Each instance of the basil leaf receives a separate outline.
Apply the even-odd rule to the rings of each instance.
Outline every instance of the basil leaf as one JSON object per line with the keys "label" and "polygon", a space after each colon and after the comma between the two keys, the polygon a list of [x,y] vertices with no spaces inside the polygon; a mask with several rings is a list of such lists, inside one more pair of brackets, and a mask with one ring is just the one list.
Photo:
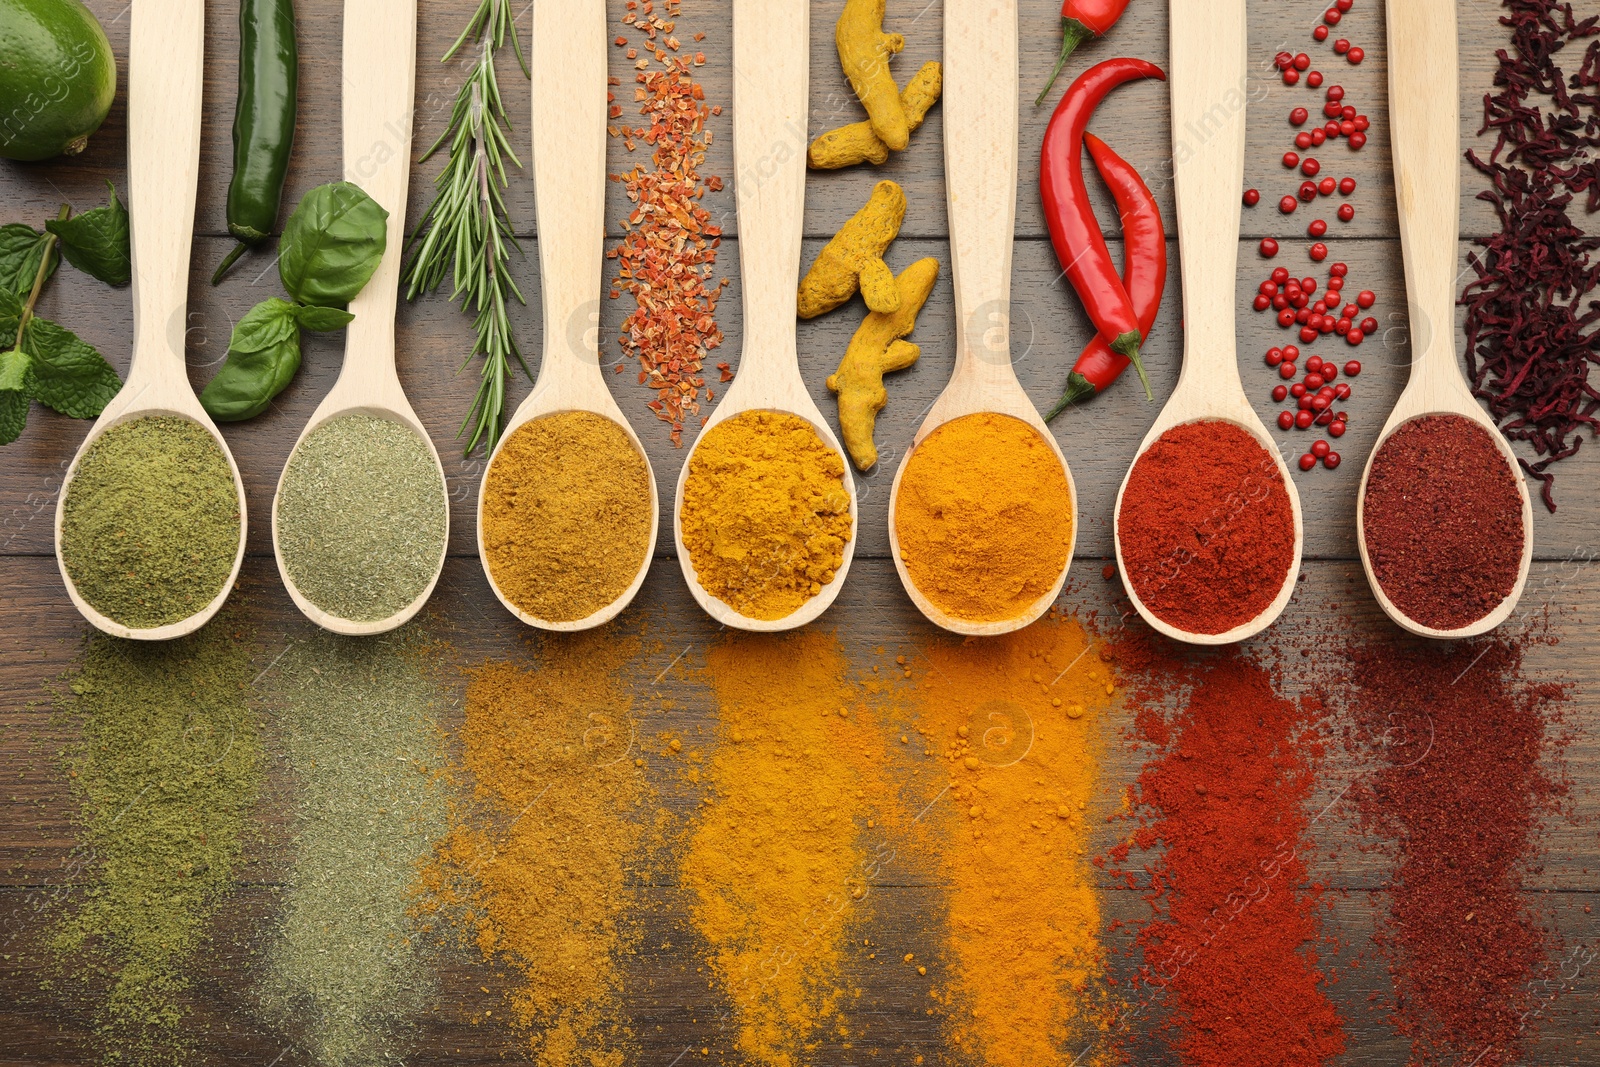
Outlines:
{"label": "basil leaf", "polygon": [[33,318],[24,331],[23,349],[31,358],[32,397],[56,411],[74,418],[96,418],[123,385],[120,376],[95,348],[80,339],[70,331],[49,320]]}
{"label": "basil leaf", "polygon": [[206,411],[217,421],[242,421],[260,414],[289,383],[300,366],[301,354],[299,333],[294,306],[278,298],[270,298],[252,309],[234,327],[226,359],[218,372],[202,391],[199,398]]}
{"label": "basil leaf", "polygon": [[9,444],[19,437],[25,426],[30,404],[29,357],[22,351],[14,350],[0,354],[0,445]]}
{"label": "basil leaf", "polygon": [[117,196],[114,186],[108,181],[109,205],[63,220],[50,220],[45,223],[47,231],[60,238],[62,254],[76,268],[110,285],[121,286],[131,282],[131,259],[128,214]]}
{"label": "basil leaf", "polygon": [[[21,222],[0,226],[0,288],[25,299],[31,291],[49,238]],[[51,250],[51,262],[46,274],[47,281],[59,264],[59,254]]]}
{"label": "basil leaf", "polygon": [[315,188],[306,194],[286,223],[279,247],[279,272],[285,288],[293,299],[303,304],[341,308],[360,292],[377,268],[386,246],[388,213],[355,184],[337,182]]}
{"label": "basil leaf", "polygon": [[302,328],[320,332],[326,332],[340,329],[352,322],[355,317],[343,309],[305,305],[295,305],[295,317]]}

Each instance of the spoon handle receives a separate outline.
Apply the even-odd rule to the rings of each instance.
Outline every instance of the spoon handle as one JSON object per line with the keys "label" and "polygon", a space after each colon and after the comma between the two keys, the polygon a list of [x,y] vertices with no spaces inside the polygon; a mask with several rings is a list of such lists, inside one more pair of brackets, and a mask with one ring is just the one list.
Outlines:
{"label": "spoon handle", "polygon": [[1407,290],[1414,378],[1422,373],[1439,380],[1460,381],[1454,341],[1460,175],[1456,8],[1454,0],[1389,0],[1387,7],[1389,53],[1389,101],[1394,175]]}
{"label": "spoon handle", "polygon": [[386,249],[376,273],[348,308],[355,318],[348,328],[343,376],[368,376],[368,387],[380,382],[399,384],[394,371],[395,316],[404,239],[414,106],[417,0],[345,0],[343,30],[343,151],[345,179],[359,186],[388,212]]}
{"label": "spoon handle", "polygon": [[805,190],[809,61],[809,4],[801,0],[734,0],[732,29],[734,62],[733,125],[744,324],[738,378],[750,381],[776,378],[800,380],[795,363],[797,298]]}
{"label": "spoon handle", "polygon": [[135,0],[131,15],[128,76],[128,179],[136,365],[128,376],[188,388],[184,367],[187,291],[198,176],[202,105],[205,5],[199,0]]}
{"label": "spoon handle", "polygon": [[1245,0],[1171,0],[1170,87],[1174,149],[1173,159],[1183,296],[1185,350],[1179,388],[1192,379],[1216,395],[1241,393],[1235,338],[1235,295],[1246,135],[1247,41]]}
{"label": "spoon handle", "polygon": [[544,340],[539,388],[561,387],[563,382],[592,385],[598,377],[599,316],[605,231],[607,93],[605,0],[535,0],[532,35],[532,166],[536,200]]}
{"label": "spoon handle", "polygon": [[945,34],[943,107],[945,134],[945,164],[952,279],[957,328],[955,377],[1014,382],[1009,341],[1011,273],[1018,161],[1018,116],[1019,84],[1016,0],[946,0],[946,26],[961,28]]}

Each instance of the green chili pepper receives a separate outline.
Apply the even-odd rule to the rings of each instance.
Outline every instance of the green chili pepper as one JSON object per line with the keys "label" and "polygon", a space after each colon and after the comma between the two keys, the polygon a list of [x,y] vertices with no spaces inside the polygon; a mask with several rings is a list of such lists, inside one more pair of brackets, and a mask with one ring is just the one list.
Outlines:
{"label": "green chili pepper", "polygon": [[222,263],[211,281],[215,286],[246,249],[260,244],[269,237],[276,221],[295,132],[298,64],[293,0],[240,0],[240,60],[238,93],[233,131],[234,170],[227,201],[228,230],[240,242]]}

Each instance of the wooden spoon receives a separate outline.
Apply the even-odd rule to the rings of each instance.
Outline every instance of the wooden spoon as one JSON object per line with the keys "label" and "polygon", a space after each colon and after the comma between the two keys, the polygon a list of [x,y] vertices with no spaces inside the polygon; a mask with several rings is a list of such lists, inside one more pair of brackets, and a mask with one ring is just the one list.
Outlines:
{"label": "wooden spoon", "polygon": [[[343,30],[343,146],[345,179],[359,186],[388,212],[386,248],[378,269],[348,309],[354,317],[347,330],[345,357],[339,378],[311,417],[295,446],[297,450],[310,434],[336,418],[357,413],[393,421],[413,432],[426,446],[437,469],[443,494],[444,472],[432,440],[405,397],[395,367],[395,319],[404,242],[415,78],[416,0],[345,0]],[[442,544],[432,578],[413,602],[387,618],[359,623],[327,612],[310,601],[296,586],[285,563],[279,535],[278,508],[284,474],[280,474],[272,518],[273,543],[280,575],[296,606],[316,625],[343,635],[369,635],[390,631],[410,620],[430,598],[445,560],[447,544]]]}
{"label": "wooden spoon", "polygon": [[[1368,459],[1358,494],[1356,524],[1361,558],[1375,598],[1392,620],[1410,632],[1433,638],[1463,638],[1487,632],[1506,620],[1524,591],[1533,553],[1531,498],[1514,454],[1496,425],[1470,393],[1455,347],[1455,315],[1459,222],[1459,110],[1455,0],[1390,0],[1387,6],[1392,149],[1399,222],[1407,286],[1413,362],[1411,376]],[[1373,462],[1389,436],[1403,424],[1427,414],[1451,414],[1470,419],[1485,429],[1509,468],[1522,503],[1523,548],[1518,577],[1513,589],[1493,612],[1458,630],[1437,630],[1410,619],[1384,592],[1373,570],[1364,533],[1364,504]]]}
{"label": "wooden spoon", "polygon": [[[1070,565],[1078,528],[1076,485],[1057,442],[1020,384],[1012,367],[1009,335],[1011,274],[1017,181],[1019,74],[1016,0],[947,1],[943,96],[946,182],[950,236],[950,250],[957,330],[955,367],[949,382],[930,410],[901,461],[892,486],[888,523],[892,559],[909,597],[928,619],[946,630],[966,635],[998,635],[1025,627],[1042,615],[1061,592]],[[1018,617],[996,622],[975,622],[948,615],[919,591],[902,561],[896,519],[901,481],[916,447],[939,427],[956,419],[986,411],[1011,416],[1028,424],[1048,443],[1063,467],[1070,496],[1073,532],[1067,560],[1050,590]]]}
{"label": "wooden spoon", "polygon": [[[208,622],[226,601],[240,570],[245,551],[246,505],[242,478],[227,445],[194,394],[187,378],[185,356],[189,270],[199,165],[204,49],[204,5],[188,0],[134,0],[131,16],[128,70],[128,184],[133,276],[134,344],[127,382],[102,412],[72,461],[58,498],[54,525],[58,566],[73,604],[92,625],[113,636],[143,640],[166,640],[189,634]],[[64,506],[81,459],[102,434],[114,426],[148,416],[180,416],[201,425],[213,438],[228,461],[239,499],[240,541],[229,578],[206,608],[184,620],[152,628],[129,628],[99,613],[80,596],[60,554]]]}
{"label": "wooden spoon", "polygon": [[[610,392],[599,364],[599,310],[603,279],[608,91],[606,54],[607,28],[604,0],[534,0],[531,52],[533,85],[532,148],[543,315],[543,357],[534,391],[517,407],[486,469],[478,506],[478,549],[491,587],[504,606],[526,624],[552,631],[578,631],[602,625],[623,611],[642,586],[655,549],[660,512],[654,474],[641,443]],[[483,550],[483,505],[490,470],[504,445],[520,427],[537,418],[566,411],[591,412],[612,421],[625,432],[645,464],[649,481],[650,539],[634,580],[613,602],[583,618],[562,622],[540,619],[518,608],[496,585]]]}
{"label": "wooden spoon", "polygon": [[[806,171],[809,59],[809,13],[807,4],[733,0],[733,125],[744,323],[737,377],[699,435],[697,448],[719,422],[751,410],[791,413],[807,421],[826,445],[843,456],[839,441],[808,392],[799,370],[796,335],[798,287]],[[833,579],[816,595],[784,619],[764,620],[746,616],[704,589],[683,540],[682,517],[684,491],[693,457],[692,450],[678,480],[674,511],[674,534],[679,561],[693,597],[716,621],[735,628],[766,632],[793,629],[818,617],[833,603],[844,583],[856,545],[858,501],[848,461],[844,461],[843,485],[850,501],[851,535]]]}
{"label": "wooden spoon", "polygon": [[[1170,88],[1174,137],[1174,172],[1183,294],[1185,348],[1179,383],[1141,444],[1135,463],[1169,428],[1200,420],[1222,420],[1248,431],[1272,457],[1291,504],[1294,530],[1294,555],[1277,596],[1258,617],[1222,633],[1205,634],[1186,632],[1159,619],[1140,599],[1131,582],[1124,583],[1135,608],[1153,629],[1173,639],[1201,645],[1219,645],[1243,640],[1263,630],[1277,618],[1293,594],[1303,548],[1303,519],[1298,494],[1276,445],[1245,395],[1238,370],[1235,336],[1235,288],[1246,133],[1245,110],[1247,77],[1245,0],[1170,0],[1171,40]],[[1122,548],[1122,503],[1133,470],[1131,465],[1117,496],[1116,548],[1119,570],[1128,575]]]}

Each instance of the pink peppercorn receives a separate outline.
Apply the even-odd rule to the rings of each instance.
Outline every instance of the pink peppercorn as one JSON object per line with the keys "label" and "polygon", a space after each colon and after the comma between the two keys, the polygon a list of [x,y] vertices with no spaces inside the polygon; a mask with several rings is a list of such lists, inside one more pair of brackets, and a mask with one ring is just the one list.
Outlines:
{"label": "pink peppercorn", "polygon": [[1295,414],[1289,411],[1284,411],[1279,414],[1277,421],[1279,428],[1283,430],[1289,430],[1293,428],[1295,423]]}
{"label": "pink peppercorn", "polygon": [[1304,201],[1309,202],[1314,199],[1318,194],[1318,188],[1317,184],[1310,181],[1304,181],[1300,187],[1299,192],[1299,198]]}
{"label": "pink peppercorn", "polygon": [[1284,84],[1292,86],[1298,83],[1300,75],[1297,70],[1292,67],[1283,71],[1282,78]]}
{"label": "pink peppercorn", "polygon": [[1298,202],[1295,196],[1284,196],[1280,201],[1280,211],[1285,214],[1291,214],[1297,209]]}
{"label": "pink peppercorn", "polygon": [[1261,195],[1258,189],[1251,188],[1246,190],[1243,195],[1243,203],[1247,206],[1256,206],[1261,201]]}
{"label": "pink peppercorn", "polygon": [[1313,36],[1316,41],[1325,41],[1329,35],[1329,28],[1325,25],[1317,25],[1313,31]]}
{"label": "pink peppercorn", "polygon": [[1272,399],[1276,402],[1281,402],[1287,398],[1289,388],[1281,383],[1273,388],[1272,393]]}
{"label": "pink peppercorn", "polygon": [[1342,55],[1348,53],[1351,47],[1350,42],[1346,39],[1337,39],[1332,47],[1335,53]]}
{"label": "pink peppercorn", "polygon": [[1291,151],[1285,153],[1282,158],[1283,166],[1291,169],[1297,166],[1300,162],[1300,158],[1297,153]]}
{"label": "pink peppercorn", "polygon": [[1329,87],[1326,91],[1326,99],[1335,102],[1342,100],[1346,92],[1341,85],[1336,84]]}
{"label": "pink peppercorn", "polygon": [[[1315,467],[1317,463],[1317,458],[1308,452],[1300,457],[1298,464],[1301,471],[1309,471]],[[1310,424],[1308,419],[1307,426]]]}
{"label": "pink peppercorn", "polygon": [[1293,65],[1295,69],[1303,72],[1310,68],[1311,61],[1309,55],[1305,53],[1297,53],[1293,60]]}
{"label": "pink peppercorn", "polygon": [[1328,428],[1329,435],[1336,438],[1342,437],[1346,430],[1346,421],[1334,418]]}
{"label": "pink peppercorn", "polygon": [[1348,137],[1348,146],[1353,151],[1358,151],[1365,145],[1367,138],[1365,134],[1360,132],[1352,132]]}
{"label": "pink peppercorn", "polygon": [[1264,258],[1272,258],[1278,253],[1279,249],[1278,242],[1271,238],[1262,238],[1259,247],[1260,255]]}
{"label": "pink peppercorn", "polygon": [[1303,107],[1296,107],[1290,112],[1289,119],[1292,125],[1299,126],[1304,124],[1309,119],[1309,113],[1307,109]]}
{"label": "pink peppercorn", "polygon": [[1301,164],[1302,173],[1307,177],[1315,177],[1320,170],[1320,163],[1314,158],[1307,158]]}
{"label": "pink peppercorn", "polygon": [[1308,227],[1308,235],[1314,238],[1319,238],[1326,235],[1328,227],[1326,221],[1319,219],[1313,221]]}
{"label": "pink peppercorn", "polygon": [[1328,250],[1326,244],[1322,242],[1316,242],[1309,248],[1309,256],[1313,261],[1320,262],[1326,258],[1328,254]]}
{"label": "pink peppercorn", "polygon": [[1313,147],[1318,147],[1325,143],[1327,139],[1327,134],[1323,128],[1318,127],[1309,131],[1308,135]]}
{"label": "pink peppercorn", "polygon": [[1340,193],[1347,196],[1354,192],[1357,187],[1357,181],[1352,177],[1341,178],[1338,184],[1338,189]]}
{"label": "pink peppercorn", "polygon": [[1376,296],[1372,291],[1363,290],[1357,295],[1356,302],[1360,308],[1365,309],[1371,308],[1375,304]]}
{"label": "pink peppercorn", "polygon": [[1380,325],[1375,318],[1369,317],[1362,320],[1360,324],[1361,332],[1368,335],[1376,333]]}
{"label": "pink peppercorn", "polygon": [[1359,65],[1364,59],[1364,50],[1359,47],[1351,47],[1348,51],[1347,57],[1349,62],[1353,65]]}
{"label": "pink peppercorn", "polygon": [[1304,150],[1313,147],[1313,141],[1312,134],[1308,132],[1302,131],[1296,135],[1294,142],[1297,148]]}
{"label": "pink peppercorn", "polygon": [[1355,210],[1353,205],[1347,203],[1341,205],[1338,209],[1337,216],[1341,222],[1351,222],[1355,216]]}
{"label": "pink peppercorn", "polygon": [[1308,73],[1306,77],[1307,85],[1311,88],[1316,88],[1322,85],[1324,78],[1321,72],[1313,70]]}

